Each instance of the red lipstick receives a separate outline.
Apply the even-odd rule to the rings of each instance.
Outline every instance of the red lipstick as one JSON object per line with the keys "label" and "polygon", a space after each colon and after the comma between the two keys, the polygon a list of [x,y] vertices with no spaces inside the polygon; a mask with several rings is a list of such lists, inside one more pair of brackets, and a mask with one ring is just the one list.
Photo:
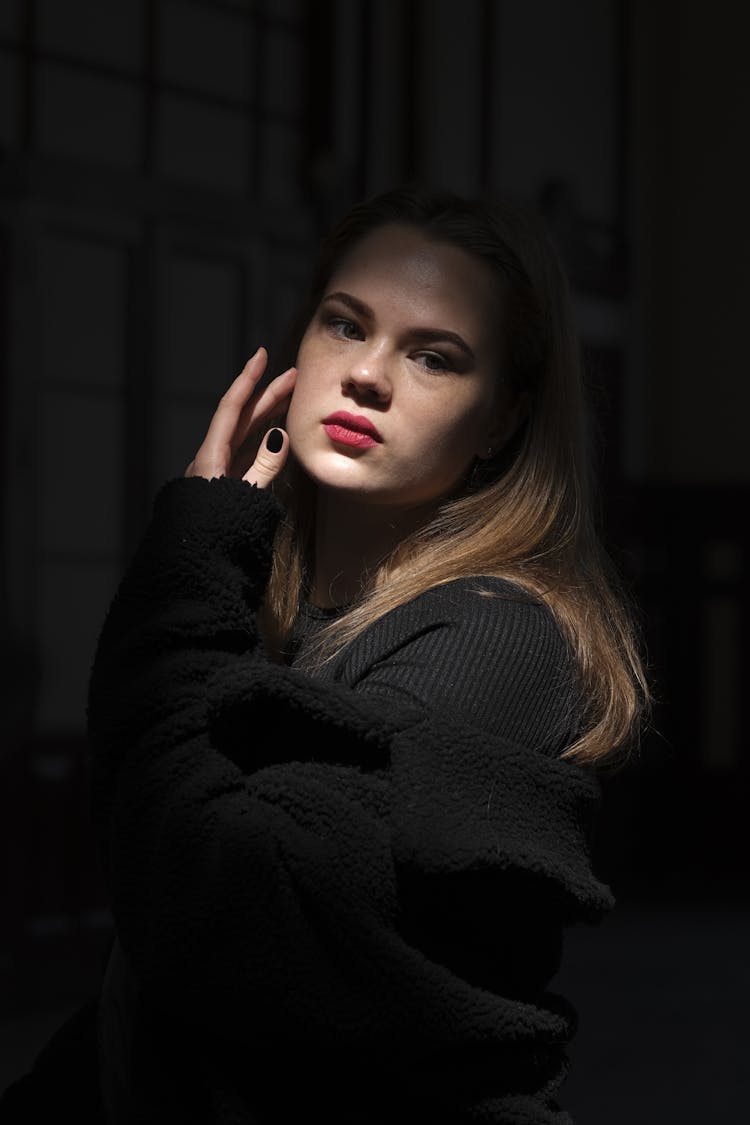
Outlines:
{"label": "red lipstick", "polygon": [[323,419],[323,426],[330,440],[338,444],[358,448],[369,448],[383,441],[382,437],[373,423],[364,416],[351,414],[345,411],[336,411]]}

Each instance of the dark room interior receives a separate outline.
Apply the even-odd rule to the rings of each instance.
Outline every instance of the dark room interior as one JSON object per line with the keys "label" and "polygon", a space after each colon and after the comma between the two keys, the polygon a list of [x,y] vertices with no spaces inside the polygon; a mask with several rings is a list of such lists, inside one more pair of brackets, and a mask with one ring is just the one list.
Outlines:
{"label": "dark room interior", "polygon": [[410,179],[474,195],[504,195],[539,210],[569,271],[586,365],[603,537],[639,609],[656,708],[637,755],[603,775],[594,859],[617,904],[601,925],[570,930],[557,987],[579,1010],[579,1027],[562,1101],[578,1125],[743,1125],[747,1118],[750,913],[746,819],[750,788],[750,541],[749,383],[743,358],[750,292],[750,170],[742,155],[750,114],[750,87],[740,5],[636,0],[70,0],[4,0],[0,7],[0,418],[2,544],[0,600],[4,660],[0,780],[2,926],[0,930],[0,1089],[24,1073],[55,1028],[94,993],[111,940],[111,921],[89,821],[85,708],[87,678],[101,618],[162,480],[183,473],[224,384],[261,342],[273,353],[304,285],[309,255],[328,222],[361,196]]}

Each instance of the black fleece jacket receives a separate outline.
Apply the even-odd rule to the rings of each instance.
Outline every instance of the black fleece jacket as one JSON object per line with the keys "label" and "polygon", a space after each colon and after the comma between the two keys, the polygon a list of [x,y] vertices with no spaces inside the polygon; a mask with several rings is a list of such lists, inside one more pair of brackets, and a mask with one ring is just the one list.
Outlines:
{"label": "black fleece jacket", "polygon": [[272,537],[282,510],[270,493],[229,478],[169,481],[156,497],[153,518],[109,609],[92,667],[88,715],[95,814],[117,933],[117,950],[138,999],[126,1015],[133,1058],[126,1076],[138,1121],[297,1123],[310,1118],[339,1123],[563,1125],[570,1120],[555,1100],[567,1067],[565,1049],[575,1031],[575,1010],[547,988],[558,968],[564,926],[598,920],[614,901],[591,867],[590,835],[600,793],[593,773],[558,757],[574,725],[571,664],[548,610],[506,583],[488,579],[452,582],[391,613],[316,675],[304,670],[310,621],[288,666],[269,661],[255,618],[268,578]]}

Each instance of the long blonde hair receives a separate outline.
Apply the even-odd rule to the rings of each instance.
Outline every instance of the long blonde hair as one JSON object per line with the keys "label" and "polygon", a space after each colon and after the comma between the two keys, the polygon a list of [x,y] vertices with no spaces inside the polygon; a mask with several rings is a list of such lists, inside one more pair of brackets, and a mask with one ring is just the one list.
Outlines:
{"label": "long blonde hair", "polygon": [[[562,756],[597,765],[633,748],[638,743],[650,705],[636,610],[598,536],[592,510],[592,483],[585,428],[585,404],[580,346],[574,329],[568,283],[557,254],[538,217],[505,201],[471,200],[449,193],[406,186],[383,192],[355,206],[323,240],[306,302],[292,330],[284,363],[293,361],[302,335],[340,261],[359,240],[384,223],[408,224],[438,242],[454,244],[492,267],[498,279],[505,347],[502,374],[526,404],[525,418],[509,442],[488,461],[477,462],[461,493],[445,501],[428,523],[401,542],[374,575],[359,601],[325,629],[320,640],[320,660],[326,660],[381,616],[433,586],[461,577],[493,575],[515,582],[548,605],[570,646],[578,673],[582,733]],[[288,643],[311,566],[315,513],[314,487],[292,458],[274,490],[287,510],[275,541],[273,568],[264,609],[264,622],[270,649],[280,655]]]}

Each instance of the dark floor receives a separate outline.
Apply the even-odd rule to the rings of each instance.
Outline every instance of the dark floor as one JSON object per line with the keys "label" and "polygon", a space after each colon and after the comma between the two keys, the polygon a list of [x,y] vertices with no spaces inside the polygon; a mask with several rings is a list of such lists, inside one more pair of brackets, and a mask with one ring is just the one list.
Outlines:
{"label": "dark floor", "polygon": [[[561,1099],[578,1125],[748,1125],[750,1110],[750,901],[634,901],[621,899],[613,912],[597,927],[577,927],[569,933],[563,968],[553,986],[576,1005],[580,1017],[579,1031],[571,1052],[572,1068]],[[30,1066],[42,1043],[90,992],[94,963],[71,971],[55,985],[39,983],[39,994],[50,997],[47,1005],[33,1004],[0,1022],[0,1090]]]}
{"label": "dark floor", "polygon": [[705,902],[620,904],[599,927],[571,932],[566,959],[555,986],[578,1006],[580,1029],[571,1052],[572,1068],[561,1098],[578,1125],[745,1125],[750,1119],[750,902]]}

